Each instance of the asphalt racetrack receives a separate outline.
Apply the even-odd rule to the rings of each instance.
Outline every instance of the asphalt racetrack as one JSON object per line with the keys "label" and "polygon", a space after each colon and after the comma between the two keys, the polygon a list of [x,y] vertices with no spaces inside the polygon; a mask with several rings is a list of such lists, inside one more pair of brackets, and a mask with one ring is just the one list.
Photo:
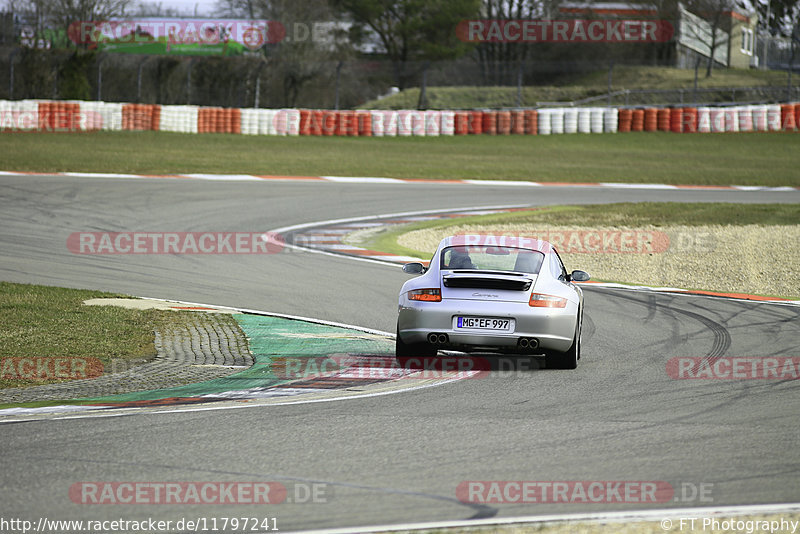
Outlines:
{"label": "asphalt racetrack", "polygon": [[[800,502],[800,454],[797,420],[800,409],[800,380],[673,380],[664,369],[670,357],[800,356],[800,307],[715,298],[586,287],[582,359],[576,371],[495,371],[485,377],[391,395],[334,402],[226,410],[144,412],[134,415],[35,421],[0,425],[2,460],[0,515],[5,518],[93,519],[274,518],[282,531],[483,518],[657,508]],[[617,189],[430,184],[372,184],[282,181],[249,182],[166,179],[103,179],[1,176],[0,181],[0,280],[94,289],[295,314],[394,332],[398,289],[408,277],[395,267],[291,250],[269,255],[77,255],[66,249],[67,236],[82,231],[264,231],[313,221],[411,211],[489,206],[645,201],[799,202],[800,192]],[[77,505],[68,494],[72,484],[89,481],[278,481],[290,488],[312,483],[324,488],[325,498],[270,506],[238,505]],[[456,488],[468,481],[667,481],[677,492],[664,503],[466,503],[459,500]]]}

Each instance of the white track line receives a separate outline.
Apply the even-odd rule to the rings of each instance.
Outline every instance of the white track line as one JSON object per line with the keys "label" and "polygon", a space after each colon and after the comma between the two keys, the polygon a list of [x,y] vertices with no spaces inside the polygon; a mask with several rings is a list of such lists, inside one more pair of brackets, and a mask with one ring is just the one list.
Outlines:
{"label": "white track line", "polygon": [[259,181],[263,182],[264,180],[253,175],[237,174],[182,174],[178,176],[195,179],[228,181]]}
{"label": "white track line", "polygon": [[321,319],[260,310],[200,303],[159,298],[139,296],[138,298],[153,300],[168,303],[174,303],[194,307],[206,307],[233,311],[241,313],[274,317],[301,321],[328,326],[344,328],[387,337],[394,339],[395,334],[388,332],[350,324],[331,321]]}
{"label": "white track line", "polygon": [[147,175],[91,172],[30,172],[0,171],[0,176],[24,176],[28,177],[47,176],[64,176],[82,178],[118,178],[141,179],[191,179],[229,181],[259,181],[267,183],[271,181],[308,181],[308,179],[347,184],[390,184],[435,185],[462,185],[524,187],[554,187],[632,189],[677,190],[695,191],[700,190],[725,190],[743,192],[793,192],[800,191],[800,187],[786,186],[745,186],[741,185],[703,186],[660,184],[613,182],[575,183],[553,183],[522,180],[461,179],[455,180],[437,179],[429,180],[380,177],[314,176],[315,177],[273,176],[263,176],[244,174],[211,174],[199,173],[181,174]]}
{"label": "white track line", "polygon": [[[435,214],[457,213],[481,210],[499,210],[531,207],[528,205],[504,205],[500,206],[482,206],[458,208],[443,210],[425,210],[366,216],[325,220],[288,226],[270,230],[261,237],[268,241],[270,235],[282,234],[319,226],[332,226],[356,223],[360,221],[374,221],[386,219],[413,217]],[[334,253],[324,250],[291,244],[283,243],[283,246],[295,250],[358,261],[394,267],[400,267],[396,262]]]}
{"label": "white track line", "polygon": [[330,176],[321,176],[320,178],[328,181],[344,183],[375,183],[398,184],[409,183],[409,181],[401,179],[380,177],[352,177]]}
{"label": "white track line", "polygon": [[519,186],[530,187],[542,187],[542,184],[537,182],[505,180],[493,180],[471,179],[465,179],[460,182],[475,185],[504,186],[521,187]]}
{"label": "white track line", "polygon": [[99,413],[90,413],[43,418],[16,419],[0,420],[0,424],[39,421],[52,421],[78,419],[87,419],[125,416],[130,415],[158,415],[212,411],[262,408],[275,408],[286,406],[346,401],[391,395],[435,387],[462,380],[462,377],[453,377],[434,383],[428,383],[395,390],[370,393],[357,394],[341,397],[333,397],[317,399],[311,399],[262,404],[256,403],[218,406],[210,402],[204,405],[183,405],[168,409],[153,410],[146,407],[126,407],[115,409],[99,406],[95,407],[103,411]]}
{"label": "white track line", "polygon": [[58,173],[61,175],[70,177],[95,178],[112,178],[131,179],[135,179],[142,178],[142,176],[133,174],[111,173],[85,173],[65,172],[63,173]]}

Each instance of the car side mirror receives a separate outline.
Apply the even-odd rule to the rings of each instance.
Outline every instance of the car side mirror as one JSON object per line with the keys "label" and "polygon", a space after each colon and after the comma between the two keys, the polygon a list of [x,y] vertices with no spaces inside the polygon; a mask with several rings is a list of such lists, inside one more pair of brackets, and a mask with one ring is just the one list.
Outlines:
{"label": "car side mirror", "polygon": [[590,280],[590,275],[584,271],[579,270],[575,270],[567,276],[568,281],[579,282],[584,282]]}
{"label": "car side mirror", "polygon": [[415,274],[417,275],[425,273],[427,269],[425,267],[422,263],[416,262],[408,263],[403,265],[402,269],[405,273],[410,274]]}

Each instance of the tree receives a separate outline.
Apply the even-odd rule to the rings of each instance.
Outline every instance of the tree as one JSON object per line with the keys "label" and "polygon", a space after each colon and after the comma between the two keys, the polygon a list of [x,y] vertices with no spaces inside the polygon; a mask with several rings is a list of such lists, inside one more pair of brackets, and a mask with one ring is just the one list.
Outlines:
{"label": "tree", "polygon": [[163,2],[159,1],[160,2],[143,2],[135,5],[132,13],[134,17],[155,17],[172,18],[191,17],[193,16],[193,12],[191,8],[180,9],[173,7],[164,7]]}
{"label": "tree", "polygon": [[132,0],[43,0],[49,4],[51,22],[57,27],[68,28],[71,23],[82,21],[98,21],[107,20],[114,17],[122,17],[127,14],[127,10]]}
{"label": "tree", "polygon": [[[255,19],[257,10],[261,7],[256,5],[259,0],[218,0],[215,11],[223,15],[236,17],[241,16],[248,17],[251,19]],[[265,1],[259,4],[266,4]]]}
{"label": "tree", "polygon": [[269,64],[269,71],[273,79],[279,78],[283,99],[282,106],[294,107],[304,86],[313,80],[322,76],[333,76],[336,64],[346,59],[353,53],[343,25],[336,20],[336,16],[327,0],[223,0],[217,7],[226,15],[268,20],[284,30],[285,34],[276,42],[265,45],[261,50]]}
{"label": "tree", "polygon": [[[531,43],[507,42],[481,42],[476,49],[476,55],[484,83],[492,83],[497,85],[510,83],[515,73],[528,56],[531,49]],[[483,0],[481,7],[481,17],[489,20],[536,19],[549,18],[555,8],[557,0]]]}
{"label": "tree", "polygon": [[334,0],[336,6],[345,12],[356,25],[351,33],[354,40],[361,41],[370,38],[370,34],[376,38],[392,64],[395,82],[401,90],[407,87],[416,73],[410,70],[410,63],[416,61],[424,62],[456,58],[467,52],[473,46],[460,40],[456,32],[457,25],[463,20],[474,18],[479,14],[480,0]]}
{"label": "tree", "polygon": [[87,76],[87,72],[90,66],[95,60],[93,52],[82,52],[76,49],[69,58],[61,64],[59,72],[59,94],[61,98],[77,100],[90,100],[90,84]]}
{"label": "tree", "polygon": [[[732,12],[747,9],[742,0],[689,0],[687,6],[690,13],[684,13],[681,30],[698,42],[708,50],[707,58],[706,77],[711,77],[716,53],[728,46],[730,38]],[[692,13],[701,20],[692,19]]]}
{"label": "tree", "polygon": [[759,0],[756,4],[759,20],[771,35],[779,35],[784,37],[788,37],[792,34],[794,21],[800,20],[800,0]]}
{"label": "tree", "polygon": [[34,25],[38,35],[45,29],[62,29],[66,32],[72,22],[107,20],[114,17],[121,17],[125,16],[132,0],[15,0],[9,3],[11,9],[20,14],[28,21]]}

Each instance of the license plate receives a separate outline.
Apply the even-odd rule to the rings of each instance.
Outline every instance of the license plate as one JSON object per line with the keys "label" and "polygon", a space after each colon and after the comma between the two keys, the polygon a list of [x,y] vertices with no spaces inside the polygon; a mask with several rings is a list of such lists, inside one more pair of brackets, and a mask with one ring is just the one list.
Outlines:
{"label": "license plate", "polygon": [[456,329],[464,329],[488,331],[509,332],[513,331],[514,325],[514,320],[506,318],[482,317],[466,317],[460,316],[456,318]]}

